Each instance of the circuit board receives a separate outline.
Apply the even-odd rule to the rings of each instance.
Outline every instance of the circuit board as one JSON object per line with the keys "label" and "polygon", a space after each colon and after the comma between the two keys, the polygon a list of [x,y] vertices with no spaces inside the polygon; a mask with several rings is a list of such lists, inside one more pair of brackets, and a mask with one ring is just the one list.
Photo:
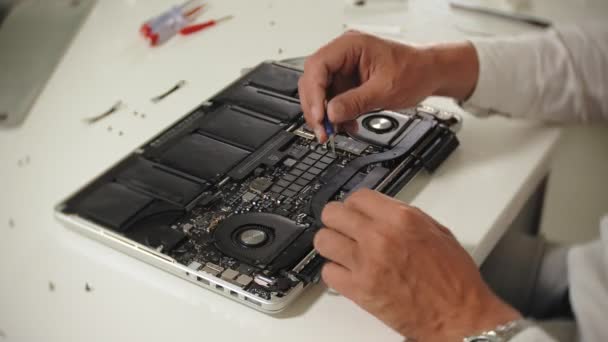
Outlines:
{"label": "circuit board", "polygon": [[[201,203],[196,205],[185,217],[174,224],[172,228],[182,230],[189,238],[187,242],[171,252],[171,256],[184,265],[209,265],[208,271],[219,274],[228,269],[236,270],[240,274],[247,275],[240,284],[253,293],[268,300],[274,288],[267,286],[269,280],[273,281],[275,273],[264,268],[245,264],[234,258],[224,255],[214,244],[213,232],[223,221],[231,216],[246,213],[272,213],[286,217],[304,228],[311,227],[316,221],[310,216],[309,205],[313,196],[322,186],[321,178],[329,177],[358,156],[379,152],[379,148],[368,144],[355,142],[358,154],[339,149],[333,153],[327,145],[316,143],[310,135],[306,135],[306,130],[303,126],[297,131],[306,137],[298,136],[288,149],[287,153],[288,157],[281,163],[271,168],[258,168],[248,177],[241,181],[229,180],[224,184],[204,194]],[[312,173],[304,172],[314,167],[315,157],[321,157],[315,163],[321,166],[320,171],[310,180],[301,177]],[[342,200],[353,187],[348,185],[335,195],[335,200]],[[258,283],[254,281],[246,282],[250,277],[253,281],[257,275],[263,276],[264,281]],[[361,173],[365,174],[376,166],[371,165]],[[291,278],[297,278],[295,273]],[[279,290],[275,295],[281,295]],[[350,138],[341,137],[345,140]]]}

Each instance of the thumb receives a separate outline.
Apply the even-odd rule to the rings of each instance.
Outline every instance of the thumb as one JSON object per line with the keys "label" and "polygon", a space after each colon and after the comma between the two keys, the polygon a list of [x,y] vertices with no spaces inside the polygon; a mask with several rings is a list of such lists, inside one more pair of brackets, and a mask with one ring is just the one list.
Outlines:
{"label": "thumb", "polygon": [[383,82],[378,79],[370,79],[370,80],[331,99],[328,104],[328,113],[329,119],[332,123],[337,124],[353,120],[362,114],[378,109],[382,106],[382,99],[385,95],[383,89]]}

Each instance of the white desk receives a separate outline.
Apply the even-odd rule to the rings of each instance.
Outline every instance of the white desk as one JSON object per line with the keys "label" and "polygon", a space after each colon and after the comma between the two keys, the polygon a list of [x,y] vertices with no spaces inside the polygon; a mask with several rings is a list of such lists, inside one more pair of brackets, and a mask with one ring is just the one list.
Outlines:
{"label": "white desk", "polygon": [[[235,14],[235,20],[187,38],[178,37],[159,48],[148,48],[137,33],[140,22],[168,7],[172,1],[100,0],[21,129],[0,131],[0,341],[202,341],[335,340],[356,341],[399,341],[400,337],[342,297],[326,293],[322,286],[316,286],[278,318],[264,315],[156,269],[64,228],[54,220],[52,206],[237,77],[241,69],[265,60],[307,55],[343,30],[343,24],[354,22],[404,25],[404,38],[415,42],[464,38],[462,31],[485,28],[491,32],[516,32],[528,27],[466,14],[451,14],[445,1],[412,0],[392,9],[345,10],[342,0],[274,1],[213,1],[206,18]],[[479,120],[465,114],[464,128],[460,134],[462,146],[433,177],[418,177],[418,184],[427,184],[412,193],[402,195],[450,227],[479,263],[484,258],[542,177],[546,174],[551,151],[559,136],[559,129],[501,119]],[[89,127],[82,119],[103,112],[120,99],[129,107]],[[149,98],[164,91],[183,78],[189,84],[159,104],[152,104]],[[566,20],[567,16],[551,7],[553,19]],[[145,118],[133,115],[133,110],[145,114]],[[434,100],[434,104],[447,105],[446,101]],[[88,281],[93,291],[84,291]]]}

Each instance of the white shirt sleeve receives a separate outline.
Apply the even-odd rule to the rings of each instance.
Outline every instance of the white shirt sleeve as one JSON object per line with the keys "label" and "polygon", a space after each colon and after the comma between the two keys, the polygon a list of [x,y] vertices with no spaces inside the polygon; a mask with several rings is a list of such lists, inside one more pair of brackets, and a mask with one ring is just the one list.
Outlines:
{"label": "white shirt sleeve", "polygon": [[498,39],[473,41],[480,63],[478,82],[475,91],[462,106],[476,115],[500,114],[515,117],[523,117],[545,121],[564,122],[583,122],[608,121],[608,24],[598,23],[584,26],[574,26],[551,29],[545,32]]}

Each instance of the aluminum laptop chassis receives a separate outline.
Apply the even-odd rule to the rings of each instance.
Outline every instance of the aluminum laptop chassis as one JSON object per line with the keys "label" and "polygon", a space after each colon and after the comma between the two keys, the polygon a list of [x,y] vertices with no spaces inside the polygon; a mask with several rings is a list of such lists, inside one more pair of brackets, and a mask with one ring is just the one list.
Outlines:
{"label": "aluminum laptop chassis", "polygon": [[336,155],[314,141],[314,136],[304,124],[297,95],[297,82],[302,70],[277,62],[265,62],[253,69],[79,190],[56,207],[56,217],[71,229],[200,286],[260,311],[271,314],[281,311],[311,284],[318,282],[323,261],[312,248],[312,237],[321,226],[320,213],[324,204],[331,200],[343,200],[352,192],[365,186],[393,196],[422,170],[434,171],[459,144],[455,134],[462,122],[458,116],[426,106],[419,106],[398,112],[382,111],[366,114],[359,118],[360,129],[353,135],[339,134],[336,138]]}

